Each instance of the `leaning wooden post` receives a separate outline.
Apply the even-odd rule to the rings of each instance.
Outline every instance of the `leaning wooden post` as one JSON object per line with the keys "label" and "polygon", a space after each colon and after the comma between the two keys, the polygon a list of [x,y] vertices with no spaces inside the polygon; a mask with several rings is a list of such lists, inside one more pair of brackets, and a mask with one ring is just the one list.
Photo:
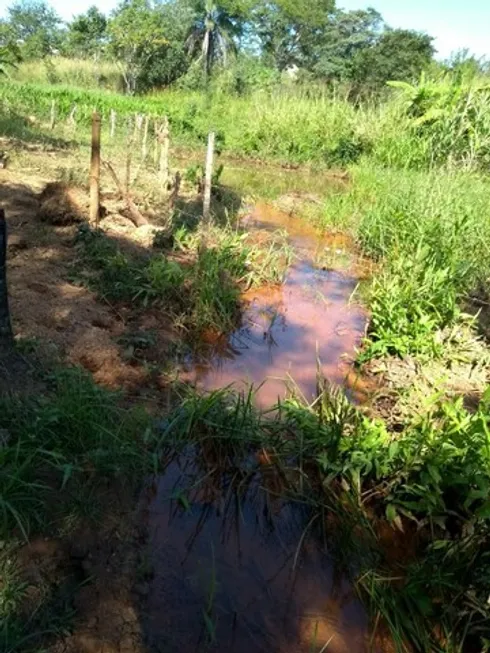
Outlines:
{"label": "leaning wooden post", "polygon": [[211,197],[212,185],[213,165],[215,141],[215,133],[211,132],[208,138],[208,142],[206,162],[205,173],[204,199],[203,204],[203,217],[206,222],[209,222],[211,214]]}
{"label": "leaning wooden post", "polygon": [[7,264],[6,260],[7,252],[7,228],[4,209],[0,209],[0,353],[11,346],[13,341],[13,335],[11,325],[8,300],[7,277]]}
{"label": "leaning wooden post", "polygon": [[53,130],[54,130],[55,124],[55,120],[56,116],[55,111],[55,101],[56,100],[52,99],[50,117],[50,129]]}
{"label": "leaning wooden post", "polygon": [[111,139],[114,138],[116,126],[116,113],[114,109],[111,109],[110,114],[110,135]]}
{"label": "leaning wooden post", "polygon": [[95,110],[92,115],[92,130],[91,153],[90,182],[90,221],[95,223],[98,228],[100,210],[100,158],[101,116]]}
{"label": "leaning wooden post", "polygon": [[167,116],[165,116],[163,125],[160,134],[161,145],[160,158],[160,178],[163,191],[167,190],[169,178],[169,163],[170,141],[169,121]]}

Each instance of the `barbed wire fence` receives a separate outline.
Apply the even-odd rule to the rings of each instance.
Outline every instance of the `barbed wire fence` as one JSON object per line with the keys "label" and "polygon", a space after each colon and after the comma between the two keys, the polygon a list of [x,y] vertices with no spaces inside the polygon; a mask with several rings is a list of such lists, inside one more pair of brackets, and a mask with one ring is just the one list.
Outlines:
{"label": "barbed wire fence", "polygon": [[[100,210],[94,208],[94,203],[109,184],[124,200],[132,220],[138,226],[148,222],[132,199],[132,192],[137,185],[139,193],[149,205],[166,203],[169,210],[173,208],[179,196],[183,177],[182,164],[183,157],[176,154],[172,147],[172,126],[168,117],[142,113],[120,114],[113,109],[106,115],[93,110],[91,119],[92,131],[87,123],[87,107],[74,104],[64,115],[57,111],[56,102],[52,100],[48,116],[40,120],[54,137],[82,147],[91,147],[91,164],[89,176],[91,189],[96,187],[93,179],[97,178],[97,191],[91,191],[91,215],[98,215]],[[215,134],[211,132],[208,138],[207,152],[194,152],[190,160],[186,157],[191,169],[190,178],[195,182],[197,194],[202,198],[202,214],[205,221],[210,219],[210,199],[213,187],[213,178],[215,147]],[[63,181],[78,183],[87,183],[86,168],[81,160],[79,165],[70,166],[62,171]],[[95,121],[99,126],[94,130]]]}

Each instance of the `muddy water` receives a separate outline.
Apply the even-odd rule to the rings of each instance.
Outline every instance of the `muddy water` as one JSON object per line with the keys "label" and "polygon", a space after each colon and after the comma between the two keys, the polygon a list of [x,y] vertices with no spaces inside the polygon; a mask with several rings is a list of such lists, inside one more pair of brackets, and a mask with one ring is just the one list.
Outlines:
{"label": "muddy water", "polygon": [[[366,616],[349,583],[337,571],[328,552],[321,526],[325,521],[303,505],[286,499],[284,477],[267,461],[253,455],[239,466],[225,469],[194,444],[170,463],[165,474],[153,485],[147,498],[151,561],[154,576],[148,594],[145,628],[149,650],[185,653],[207,651],[233,653],[361,653],[370,649]],[[349,300],[358,282],[345,238],[321,238],[312,227],[268,205],[258,205],[244,221],[244,228],[253,233],[286,229],[296,256],[283,285],[250,291],[244,297],[244,317],[240,328],[228,337],[213,344],[205,360],[196,365],[195,360],[186,372],[201,388],[210,389],[252,382],[260,386],[257,403],[270,407],[292,382],[309,401],[316,395],[318,364],[325,378],[342,385],[350,377],[351,361],[366,326],[366,313]],[[347,262],[347,270],[331,264],[332,259]]]}
{"label": "muddy water", "polygon": [[319,530],[322,520],[300,504],[291,503],[281,498],[282,481],[275,470],[270,468],[233,472],[214,471],[203,463],[203,456],[189,450],[185,455],[174,461],[154,488],[149,510],[151,561],[155,574],[148,599],[145,628],[150,651],[189,653],[204,651],[235,653],[319,653],[359,653],[369,650],[366,617],[351,588],[341,575],[336,574]]}
{"label": "muddy water", "polygon": [[336,269],[324,262],[337,259],[342,261],[344,269],[349,262],[349,245],[343,237],[322,237],[308,224],[266,204],[259,204],[243,222],[243,226],[252,232],[286,230],[295,253],[295,259],[282,286],[266,287],[250,291],[244,295],[244,310],[241,327],[223,341],[219,341],[207,354],[205,359],[193,364],[186,375],[203,389],[212,390],[233,384],[237,387],[252,384],[259,388],[256,400],[260,406],[271,406],[293,388],[309,402],[317,396],[318,370],[330,382],[340,385],[353,384],[352,393],[361,388],[360,383],[352,374],[352,360],[365,330],[367,318],[364,309],[350,301],[359,279],[350,271]]}

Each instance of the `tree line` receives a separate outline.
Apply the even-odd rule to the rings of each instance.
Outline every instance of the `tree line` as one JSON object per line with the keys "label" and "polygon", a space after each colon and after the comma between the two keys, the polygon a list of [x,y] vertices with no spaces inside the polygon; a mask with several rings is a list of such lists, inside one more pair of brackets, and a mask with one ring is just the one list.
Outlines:
{"label": "tree line", "polygon": [[[0,21],[0,68],[24,60],[44,58],[60,55],[68,57],[116,60],[120,64],[127,92],[133,93],[177,83],[189,88],[201,88],[220,77],[226,79],[228,90],[239,93],[251,88],[271,85],[283,80],[347,83],[356,93],[377,92],[390,80],[413,81],[424,70],[436,65],[433,38],[427,34],[411,30],[390,28],[375,9],[348,11],[337,8],[333,0],[123,0],[109,16],[104,15],[95,5],[66,24],[44,0],[20,0],[8,7],[5,18]],[[463,53],[446,66],[463,65],[479,69],[484,65]]]}

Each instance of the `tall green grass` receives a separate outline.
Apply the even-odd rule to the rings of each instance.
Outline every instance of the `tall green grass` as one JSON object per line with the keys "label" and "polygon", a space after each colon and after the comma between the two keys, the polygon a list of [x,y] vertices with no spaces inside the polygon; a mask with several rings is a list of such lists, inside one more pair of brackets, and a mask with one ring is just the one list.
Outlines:
{"label": "tall green grass", "polygon": [[335,226],[350,229],[355,235],[364,253],[379,262],[379,270],[375,273],[368,295],[371,311],[371,345],[365,353],[367,357],[392,353],[404,356],[408,354],[436,354],[442,344],[437,338],[437,332],[458,320],[461,312],[459,307],[472,295],[490,287],[490,182],[485,176],[453,171],[435,170],[431,172],[385,169],[371,164],[353,169],[352,185],[344,192],[327,196],[323,223],[325,227]]}
{"label": "tall green grass", "polygon": [[490,158],[490,89],[476,81],[462,85],[449,79],[434,83],[423,82],[418,86],[396,89],[382,102],[366,101],[364,105],[354,106],[344,98],[326,90],[311,94],[301,89],[278,88],[274,92],[260,91],[244,97],[170,90],[145,96],[131,97],[100,90],[84,89],[93,73],[86,63],[86,81],[69,81],[60,74],[57,84],[5,81],[0,82],[0,100],[6,113],[37,116],[41,121],[48,122],[52,99],[56,101],[57,118],[64,121],[76,104],[78,123],[88,126],[93,109],[97,108],[107,121],[111,110],[118,112],[120,118],[138,113],[145,113],[158,118],[169,115],[174,138],[185,144],[194,145],[203,143],[210,129],[218,132],[220,147],[231,153],[256,157],[303,163],[307,162],[329,166],[344,166],[357,161],[363,156],[370,156],[378,163],[399,168],[424,168],[440,165],[470,169],[486,167]]}
{"label": "tall green grass", "polygon": [[109,61],[97,61],[86,59],[75,59],[57,56],[42,59],[22,61],[11,73],[11,78],[19,82],[52,85],[69,85],[73,87],[88,89],[104,89],[116,92],[122,92],[125,86],[121,67],[118,63]]}
{"label": "tall green grass", "polygon": [[[82,131],[73,133],[77,138],[84,131],[86,141],[93,108],[98,108],[107,124],[110,112],[113,108],[119,115],[118,124],[136,113],[145,113],[157,119],[165,115],[170,117],[173,140],[191,145],[202,145],[210,129],[217,130],[219,148],[227,152],[262,158],[279,158],[285,161],[309,162],[313,164],[346,165],[362,158],[383,166],[406,169],[440,167],[473,169],[487,166],[490,129],[490,89],[476,81],[462,85],[448,79],[442,82],[422,82],[417,86],[396,90],[382,103],[369,102],[355,107],[344,98],[327,91],[309,94],[303,90],[279,89],[273,94],[264,90],[243,98],[219,94],[210,95],[174,90],[142,96],[132,97],[97,89],[84,89],[74,84],[20,83],[3,78],[0,82],[0,100],[3,112],[1,129],[25,116],[37,117],[41,128],[48,124],[53,99],[56,106],[56,120],[62,124],[76,105],[75,118]],[[45,65],[35,62],[32,66]]]}
{"label": "tall green grass", "polygon": [[174,90],[137,97],[130,97],[100,89],[100,78],[112,79],[105,87],[115,89],[118,68],[109,63],[97,64],[57,58],[50,60],[25,64],[16,72],[19,81],[1,80],[0,99],[5,113],[37,116],[41,121],[48,122],[52,99],[56,101],[57,118],[64,121],[76,104],[78,124],[88,125],[93,108],[97,108],[107,121],[111,109],[121,117],[143,112],[156,118],[169,115],[173,134],[180,142],[191,145],[203,143],[210,129],[218,131],[220,147],[232,153],[262,158],[276,158],[284,161],[319,163],[329,166],[343,166],[357,161],[363,156],[370,156],[379,164],[400,168],[424,168],[442,165],[470,169],[485,168],[490,160],[490,87],[477,79],[462,83],[451,78],[429,81],[424,79],[417,85],[400,84],[382,101],[368,101],[355,107],[345,98],[326,89],[309,94],[307,89],[280,88],[270,91],[258,91],[245,97],[214,93],[207,94]]}

